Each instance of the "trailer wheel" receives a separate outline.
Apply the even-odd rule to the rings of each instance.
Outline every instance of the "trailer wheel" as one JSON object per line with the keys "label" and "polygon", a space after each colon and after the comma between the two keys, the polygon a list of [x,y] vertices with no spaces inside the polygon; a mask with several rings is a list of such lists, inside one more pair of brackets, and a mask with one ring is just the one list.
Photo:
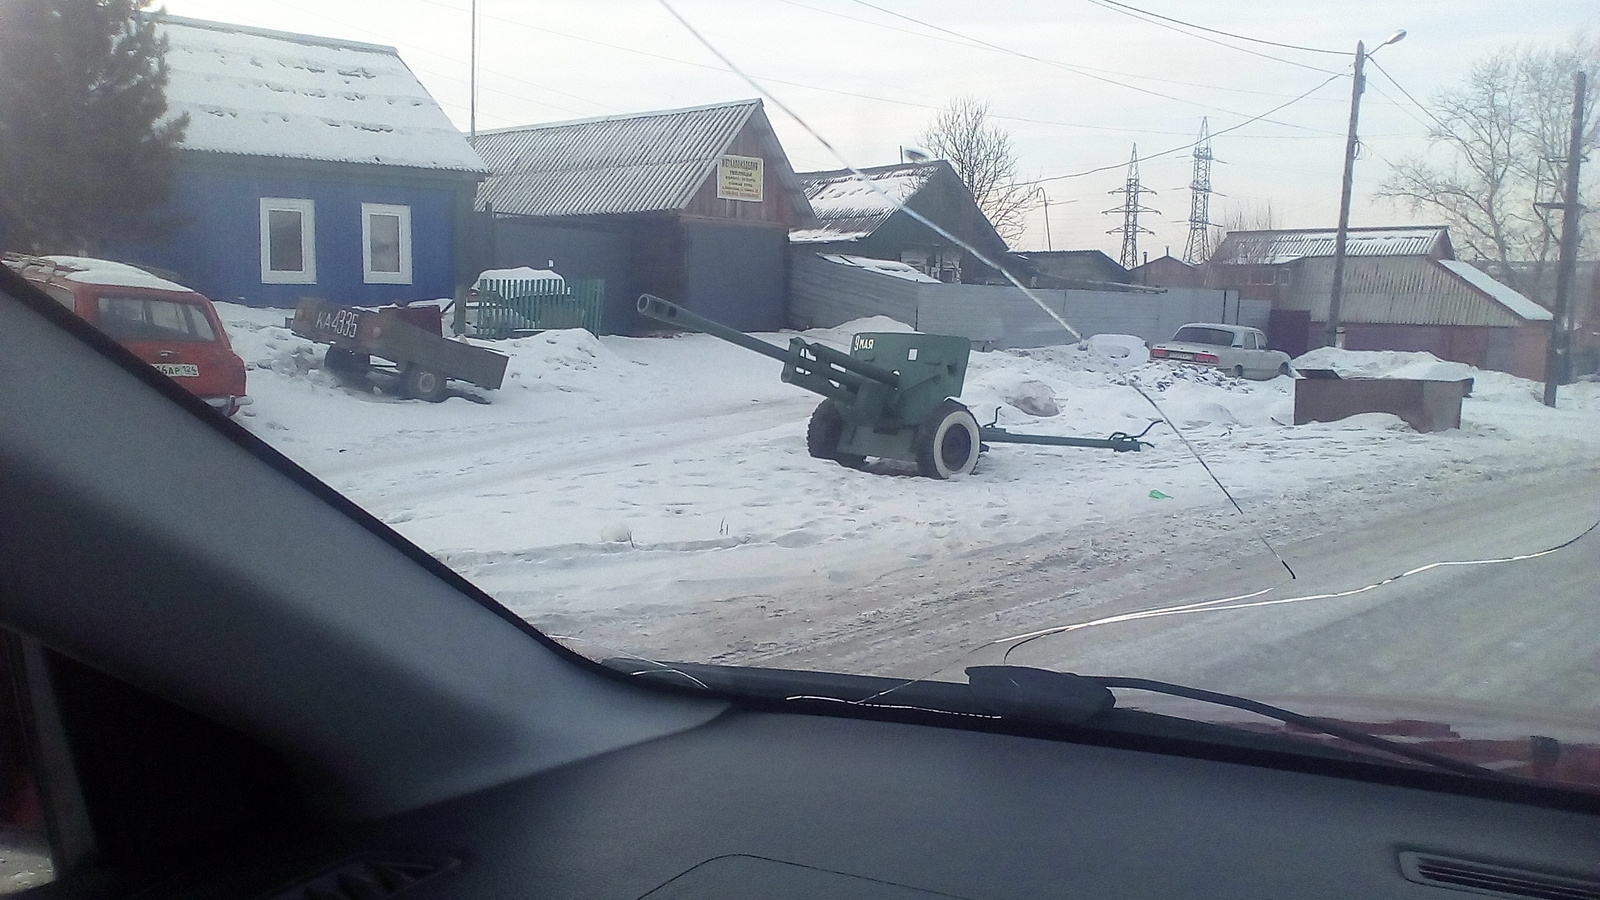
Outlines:
{"label": "trailer wheel", "polygon": [[833,460],[848,467],[857,468],[864,464],[865,456],[841,453],[838,448],[843,434],[844,422],[836,402],[831,399],[825,399],[814,409],[808,424],[806,438],[808,452],[813,458]]}
{"label": "trailer wheel", "polygon": [[351,388],[370,392],[372,386],[367,376],[370,368],[370,356],[353,351],[347,348],[334,345],[326,350],[323,362],[323,368],[337,379],[342,385]]}
{"label": "trailer wheel", "polygon": [[401,392],[403,396],[435,403],[442,402],[448,395],[447,379],[438,373],[415,364],[406,364],[401,379]]}
{"label": "trailer wheel", "polygon": [[954,475],[969,475],[975,467],[981,447],[976,419],[964,405],[952,399],[947,399],[933,410],[919,427],[915,439],[915,449],[919,473],[926,477],[946,479]]}

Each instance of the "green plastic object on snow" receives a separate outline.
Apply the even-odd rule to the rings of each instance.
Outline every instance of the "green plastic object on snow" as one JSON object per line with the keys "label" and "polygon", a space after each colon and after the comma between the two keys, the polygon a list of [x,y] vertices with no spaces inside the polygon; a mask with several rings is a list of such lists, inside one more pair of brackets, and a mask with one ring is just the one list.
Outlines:
{"label": "green plastic object on snow", "polygon": [[663,323],[706,333],[782,362],[781,380],[825,397],[812,414],[806,435],[809,455],[857,468],[870,456],[913,463],[923,476],[941,479],[972,473],[985,441],[1097,447],[1120,451],[1137,450],[1149,444],[1120,433],[1104,439],[1013,434],[992,425],[980,427],[969,409],[954,398],[962,392],[971,344],[966,337],[900,332],[855,334],[849,354],[794,336],[785,350],[647,293],[638,299],[638,313]]}
{"label": "green plastic object on snow", "polygon": [[1149,493],[1149,497],[1155,499],[1170,499],[1172,498],[1159,490],[1153,489]]}

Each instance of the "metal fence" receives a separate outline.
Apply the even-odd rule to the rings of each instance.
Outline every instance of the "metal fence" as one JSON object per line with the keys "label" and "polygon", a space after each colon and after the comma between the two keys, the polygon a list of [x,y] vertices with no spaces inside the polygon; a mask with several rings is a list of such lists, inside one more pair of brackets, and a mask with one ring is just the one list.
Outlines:
{"label": "metal fence", "polygon": [[600,333],[604,283],[602,279],[539,279],[535,280],[481,279],[477,285],[477,299],[466,304],[466,319],[469,335],[485,338],[504,338],[553,329],[584,328],[595,334]]}
{"label": "metal fence", "polygon": [[[988,349],[1061,345],[1075,339],[1021,291],[1013,287],[915,282],[803,255],[792,264],[789,324],[794,328],[832,327],[867,316],[884,315],[928,333],[961,335]],[[1156,293],[1070,290],[1035,290],[1035,294],[1084,337],[1096,334],[1130,334],[1149,341],[1167,340],[1182,324],[1204,321],[1266,327],[1271,303],[1240,299],[1236,291],[1173,287]]]}

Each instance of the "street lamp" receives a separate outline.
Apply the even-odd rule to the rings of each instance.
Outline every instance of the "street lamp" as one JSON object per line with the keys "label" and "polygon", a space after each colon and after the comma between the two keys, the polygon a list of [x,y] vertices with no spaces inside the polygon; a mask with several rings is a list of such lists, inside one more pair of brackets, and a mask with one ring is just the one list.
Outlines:
{"label": "street lamp", "polygon": [[[1330,303],[1325,338],[1325,346],[1343,347],[1343,327],[1339,322],[1353,180],[1353,167],[1358,143],[1357,130],[1360,102],[1365,83],[1364,66],[1368,54],[1362,41],[1356,44],[1351,103],[1344,166],[1339,218],[1336,234]],[[1397,42],[1406,37],[1406,30],[1397,31],[1372,51]]]}

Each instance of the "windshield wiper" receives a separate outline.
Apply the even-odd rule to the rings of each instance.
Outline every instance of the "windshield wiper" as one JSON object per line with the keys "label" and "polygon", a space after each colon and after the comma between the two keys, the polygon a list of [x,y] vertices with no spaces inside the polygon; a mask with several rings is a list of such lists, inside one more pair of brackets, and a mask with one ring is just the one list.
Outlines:
{"label": "windshield wiper", "polygon": [[1116,699],[1111,688],[1141,690],[1239,709],[1339,738],[1348,742],[1463,775],[1501,779],[1508,777],[1490,769],[1379,737],[1335,722],[1301,714],[1247,698],[1143,678],[1083,675],[1019,666],[974,666],[966,669],[970,687],[982,705],[1004,718],[1049,724],[1082,725],[1115,707]]}

